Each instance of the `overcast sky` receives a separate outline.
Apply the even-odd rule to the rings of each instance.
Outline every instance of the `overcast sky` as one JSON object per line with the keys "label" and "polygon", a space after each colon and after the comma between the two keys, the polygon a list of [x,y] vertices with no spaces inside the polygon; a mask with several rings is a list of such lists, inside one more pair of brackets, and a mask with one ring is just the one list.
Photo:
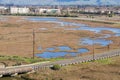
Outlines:
{"label": "overcast sky", "polygon": [[82,5],[88,4],[91,5],[101,5],[99,4],[108,5],[115,4],[116,5],[120,5],[120,0],[0,0],[0,3],[3,4],[11,4],[24,5],[28,4],[28,5],[32,4],[33,5],[55,5],[61,3],[59,4],[69,5],[73,4],[74,5],[79,5],[77,4]]}

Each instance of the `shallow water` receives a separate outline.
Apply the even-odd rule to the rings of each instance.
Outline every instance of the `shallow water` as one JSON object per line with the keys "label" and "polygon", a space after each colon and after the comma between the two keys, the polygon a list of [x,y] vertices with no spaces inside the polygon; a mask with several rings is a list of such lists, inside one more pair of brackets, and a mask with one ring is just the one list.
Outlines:
{"label": "shallow water", "polygon": [[36,21],[34,22],[39,21],[50,22],[59,23],[61,27],[62,26],[77,26],[74,28],[68,28],[64,30],[85,30],[92,31],[98,33],[104,30],[110,31],[117,34],[118,33],[120,33],[120,28],[111,28],[103,26],[98,27],[100,26],[96,27],[92,27],[85,24],[77,23],[71,22],[67,22],[60,20],[58,19],[60,18],[50,17],[28,17],[30,18],[25,18],[30,21]]}
{"label": "shallow water", "polygon": [[113,42],[111,40],[99,39],[95,39],[87,38],[83,38],[81,39],[80,40],[80,45],[87,45],[100,44],[102,46],[106,46],[111,43]]}
{"label": "shallow water", "polygon": [[57,18],[47,17],[30,17],[28,18],[24,18],[27,20],[35,22],[43,21],[46,22],[55,22],[59,20]]}
{"label": "shallow water", "polygon": [[47,51],[54,51],[56,49],[54,48],[46,48]]}
{"label": "shallow water", "polygon": [[120,35],[120,33],[116,33],[115,36],[119,37]]}
{"label": "shallow water", "polygon": [[101,27],[94,27],[86,26],[82,26],[78,28],[70,28],[66,30],[85,30],[92,31],[98,33],[99,33],[104,30],[110,31],[114,33],[120,33],[120,29],[118,28],[113,28]]}
{"label": "shallow water", "polygon": [[39,53],[34,56],[45,58],[52,58],[63,57],[67,55],[74,56],[76,56],[78,54],[89,52],[89,50],[85,48],[81,48],[76,51],[78,52],[66,52],[72,50],[72,49],[67,46],[59,46],[61,47],[56,47],[57,50],[57,48],[61,51],[57,52],[54,52],[55,48],[46,48],[46,51],[42,53],[39,54]]}
{"label": "shallow water", "polygon": [[60,47],[56,47],[61,51],[67,51],[72,50],[70,47],[66,46],[58,46]]}
{"label": "shallow water", "polygon": [[[59,46],[57,47],[53,47],[47,48],[44,50],[49,51],[53,51],[57,50],[62,51],[69,51],[73,49],[67,46]],[[38,50],[42,50],[42,47],[40,46],[39,45]]]}
{"label": "shallow water", "polygon": [[85,53],[89,51],[88,49],[84,48],[79,48],[77,52],[80,53]]}
{"label": "shallow water", "polygon": [[48,58],[54,58],[59,57],[63,57],[67,54],[69,53],[67,52],[44,52],[40,54],[36,54],[37,57]]}

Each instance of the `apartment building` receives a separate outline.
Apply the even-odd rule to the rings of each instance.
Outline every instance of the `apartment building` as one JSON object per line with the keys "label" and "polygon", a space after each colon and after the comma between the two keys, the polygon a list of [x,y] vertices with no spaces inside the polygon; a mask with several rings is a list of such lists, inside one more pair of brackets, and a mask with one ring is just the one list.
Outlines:
{"label": "apartment building", "polygon": [[3,6],[0,6],[0,14],[4,14],[8,13],[8,8]]}
{"label": "apartment building", "polygon": [[61,12],[61,10],[59,9],[49,9],[41,8],[37,8],[36,10],[35,8],[35,13],[38,14],[60,14]]}
{"label": "apartment building", "polygon": [[30,9],[25,7],[10,7],[10,13],[13,14],[28,14],[30,11]]}

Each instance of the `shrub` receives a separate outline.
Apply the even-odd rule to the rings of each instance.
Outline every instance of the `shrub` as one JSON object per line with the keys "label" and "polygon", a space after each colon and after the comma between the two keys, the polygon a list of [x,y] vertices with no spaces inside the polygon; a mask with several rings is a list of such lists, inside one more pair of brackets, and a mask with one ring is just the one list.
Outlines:
{"label": "shrub", "polygon": [[23,64],[20,62],[15,62],[17,63],[11,66],[19,66]]}
{"label": "shrub", "polygon": [[53,65],[54,66],[50,69],[56,70],[60,70],[61,66],[57,64]]}

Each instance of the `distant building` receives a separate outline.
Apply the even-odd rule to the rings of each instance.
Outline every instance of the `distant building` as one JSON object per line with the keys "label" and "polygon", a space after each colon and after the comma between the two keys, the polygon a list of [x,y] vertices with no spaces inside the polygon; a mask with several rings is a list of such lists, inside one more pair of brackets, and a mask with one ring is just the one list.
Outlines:
{"label": "distant building", "polygon": [[35,10],[35,13],[38,14],[60,14],[61,12],[61,10],[59,9],[49,9],[39,8]]}
{"label": "distant building", "polygon": [[43,14],[47,13],[47,9],[37,8],[36,10],[35,8],[35,13],[38,14]]}
{"label": "distant building", "polygon": [[120,9],[118,9],[113,11],[115,12],[113,13],[120,14]]}
{"label": "distant building", "polygon": [[30,9],[25,7],[10,7],[10,13],[13,14],[28,14],[30,11]]}
{"label": "distant building", "polygon": [[100,11],[95,7],[86,7],[79,10],[86,13],[98,13]]}
{"label": "distant building", "polygon": [[0,6],[0,9],[7,10],[5,9],[9,9],[8,8],[4,6]]}
{"label": "distant building", "polygon": [[0,6],[0,14],[6,14],[8,12],[8,8],[3,6]]}
{"label": "distant building", "polygon": [[61,10],[59,9],[49,9],[48,8],[47,13],[54,14],[61,14]]}

